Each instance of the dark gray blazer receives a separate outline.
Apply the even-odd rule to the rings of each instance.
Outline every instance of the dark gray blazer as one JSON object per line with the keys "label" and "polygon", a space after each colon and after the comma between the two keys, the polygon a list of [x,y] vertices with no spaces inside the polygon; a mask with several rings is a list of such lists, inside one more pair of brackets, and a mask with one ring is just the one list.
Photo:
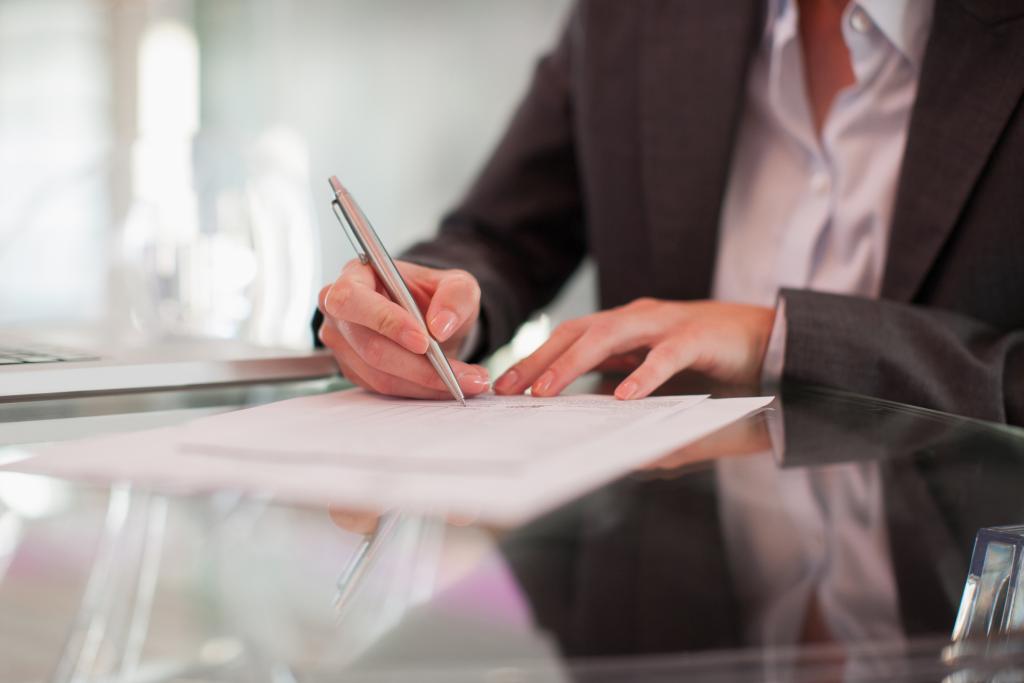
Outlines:
{"label": "dark gray blazer", "polygon": [[[615,306],[642,296],[681,300],[709,297],[722,199],[744,94],[747,70],[763,24],[763,0],[582,0],[575,8],[559,46],[539,64],[531,86],[498,147],[461,205],[445,219],[438,238],[413,248],[406,258],[433,265],[468,269],[481,281],[489,350],[507,341],[526,316],[550,301],[586,254],[596,260],[602,306]],[[881,301],[803,291],[785,291],[789,327],[784,376],[992,420],[1024,424],[1024,47],[1024,3],[999,0],[938,0],[912,117],[895,209]]]}

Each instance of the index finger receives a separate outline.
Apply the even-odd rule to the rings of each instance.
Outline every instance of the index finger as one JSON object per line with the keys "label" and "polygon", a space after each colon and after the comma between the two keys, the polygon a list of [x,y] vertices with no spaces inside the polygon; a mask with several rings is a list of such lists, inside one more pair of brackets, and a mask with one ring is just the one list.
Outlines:
{"label": "index finger", "polygon": [[318,298],[318,307],[325,316],[332,315],[328,308],[328,301],[335,286],[344,280],[353,285],[363,286],[378,291],[378,281],[375,274],[370,266],[362,263],[359,259],[352,259],[344,265],[340,274],[336,280],[325,286],[320,290]]}
{"label": "index finger", "polygon": [[325,295],[324,302],[326,314],[337,320],[349,322],[364,326],[392,340],[413,353],[422,354],[427,351],[429,342],[421,324],[406,310],[377,291],[377,281],[371,267],[360,264],[350,264]]}

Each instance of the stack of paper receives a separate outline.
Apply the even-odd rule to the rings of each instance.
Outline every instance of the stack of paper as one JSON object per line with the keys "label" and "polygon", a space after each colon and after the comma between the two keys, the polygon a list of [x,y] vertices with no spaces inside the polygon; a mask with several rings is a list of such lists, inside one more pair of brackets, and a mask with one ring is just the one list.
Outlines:
{"label": "stack of paper", "polygon": [[592,395],[549,398],[484,396],[471,399],[465,407],[453,402],[405,401],[354,390],[291,400],[200,419],[181,426],[58,444],[37,449],[33,458],[8,465],[9,469],[68,478],[108,481],[125,479],[181,494],[222,489],[242,490],[293,502],[385,509],[394,507],[434,513],[469,515],[490,523],[518,524],[766,406],[771,397],[712,400],[705,396],[660,397],[628,402]]}

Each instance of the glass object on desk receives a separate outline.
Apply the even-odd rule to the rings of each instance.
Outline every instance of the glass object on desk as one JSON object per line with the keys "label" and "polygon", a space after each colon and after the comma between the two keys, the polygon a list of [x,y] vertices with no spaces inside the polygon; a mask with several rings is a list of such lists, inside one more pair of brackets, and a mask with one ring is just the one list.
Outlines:
{"label": "glass object on desk", "polygon": [[302,140],[286,129],[268,130],[253,143],[245,146],[213,136],[201,135],[184,151],[186,158],[168,166],[157,150],[140,149],[143,166],[167,175],[152,192],[138,191],[120,240],[120,272],[128,302],[119,308],[130,312],[129,328],[147,334],[178,334],[238,338],[264,345],[307,347],[309,342],[308,322],[319,284],[317,234],[308,177],[308,155]]}
{"label": "glass object on desk", "polygon": [[1024,526],[985,527],[978,532],[970,566],[952,636],[954,642],[973,637],[994,637],[1004,634],[1024,631]]}
{"label": "glass object on desk", "polygon": [[122,336],[157,337],[175,335],[239,338],[260,344],[306,348],[309,342],[308,323],[320,278],[314,264],[319,262],[309,174],[309,154],[303,139],[291,129],[271,122],[253,129],[210,125],[203,117],[201,56],[194,26],[168,16],[148,24],[138,39],[136,98],[137,137],[131,141],[131,165],[126,181],[131,204],[118,239],[116,288],[111,310],[125,313]]}

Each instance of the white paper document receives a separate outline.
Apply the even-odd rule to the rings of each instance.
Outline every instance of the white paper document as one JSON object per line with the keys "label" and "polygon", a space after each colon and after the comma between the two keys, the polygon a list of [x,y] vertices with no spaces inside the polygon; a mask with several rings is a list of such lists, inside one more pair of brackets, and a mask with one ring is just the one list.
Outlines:
{"label": "white paper document", "polygon": [[454,401],[432,402],[397,399],[354,391],[282,402],[192,423],[181,435],[182,450],[211,457],[292,465],[339,466],[375,471],[425,474],[512,475],[539,459],[565,457],[576,451],[599,452],[603,440],[624,429],[637,429],[647,422],[686,410],[707,397],[699,396],[660,398],[625,403],[608,396],[570,396],[551,398],[485,395],[468,401],[465,407]]}
{"label": "white paper document", "polygon": [[172,492],[187,493],[224,489],[241,490],[293,502],[382,509],[396,507],[433,513],[469,515],[498,524],[520,523],[766,406],[771,397],[713,400],[703,396],[671,396],[624,402],[609,396],[574,395],[551,398],[485,396],[474,398],[464,407],[453,401],[433,402],[395,399],[353,390],[289,400],[200,419],[180,426],[58,444],[37,449],[35,457],[7,466],[20,471],[86,480],[129,480]]}

